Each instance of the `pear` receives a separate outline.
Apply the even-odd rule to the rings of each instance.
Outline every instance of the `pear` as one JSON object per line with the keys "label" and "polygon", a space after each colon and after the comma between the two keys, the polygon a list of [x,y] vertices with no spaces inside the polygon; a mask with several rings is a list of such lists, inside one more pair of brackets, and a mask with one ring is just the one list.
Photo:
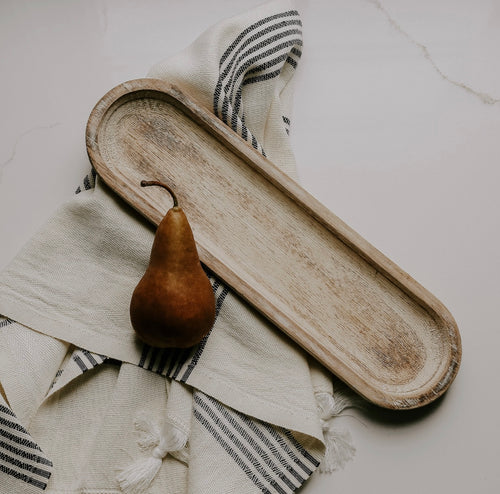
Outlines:
{"label": "pear", "polygon": [[162,182],[154,181],[142,181],[141,186],[159,185],[169,191],[173,199],[173,206],[166,214],[160,223],[155,234],[148,267],[133,292],[130,305],[130,317],[133,328],[140,339],[151,346],[163,347],[187,348],[199,343],[211,329],[215,320],[215,298],[211,284],[201,265],[192,231],[186,216],[182,209],[178,206],[178,201],[172,189]]}

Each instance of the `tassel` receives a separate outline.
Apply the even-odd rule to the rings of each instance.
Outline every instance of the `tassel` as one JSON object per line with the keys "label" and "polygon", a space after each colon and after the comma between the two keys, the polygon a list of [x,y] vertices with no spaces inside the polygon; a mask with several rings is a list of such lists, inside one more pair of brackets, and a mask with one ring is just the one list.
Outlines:
{"label": "tassel", "polygon": [[126,494],[140,494],[146,491],[152,481],[158,472],[162,464],[163,458],[164,457],[152,456],[148,458],[140,460],[121,471],[117,477],[118,482],[122,491]]}
{"label": "tassel", "polygon": [[139,433],[138,446],[144,451],[148,449],[153,448],[158,445],[161,435],[161,430],[158,424],[153,421],[149,416],[142,412],[134,421],[135,428]]}
{"label": "tassel", "polygon": [[182,461],[187,461],[187,453],[185,449],[188,439],[187,434],[182,431],[170,423],[166,423],[163,429],[144,415],[135,420],[135,427],[140,433],[138,444],[141,449],[146,450],[154,447],[150,457],[139,460],[121,471],[116,478],[122,491],[126,494],[141,494],[145,492],[157,474],[162,464],[163,460],[169,453]]}
{"label": "tassel", "polygon": [[347,463],[354,458],[356,450],[352,442],[351,436],[348,430],[329,427],[324,431],[324,435],[326,447],[325,456],[319,467],[319,471],[322,473],[329,473],[343,469]]}
{"label": "tassel", "polygon": [[315,397],[318,406],[325,444],[325,456],[319,467],[320,473],[330,473],[344,468],[347,463],[353,459],[356,451],[349,431],[342,429],[334,428],[332,423],[334,418],[339,416],[346,409],[355,406],[355,402],[346,394],[339,391],[333,394],[325,392],[316,393]]}

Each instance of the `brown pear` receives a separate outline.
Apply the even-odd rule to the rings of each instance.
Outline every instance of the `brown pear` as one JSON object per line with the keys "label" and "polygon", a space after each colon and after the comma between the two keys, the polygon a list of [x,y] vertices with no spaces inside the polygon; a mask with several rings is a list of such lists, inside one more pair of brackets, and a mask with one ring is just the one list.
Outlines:
{"label": "brown pear", "polygon": [[130,305],[130,315],[132,326],[140,339],[151,346],[185,348],[192,346],[200,342],[213,326],[215,319],[215,299],[211,284],[201,265],[192,231],[185,214],[179,206],[174,192],[165,183],[154,181],[142,181],[141,186],[157,185],[166,188],[172,196],[174,203],[158,226],[153,242],[149,264],[145,273],[133,292]]}

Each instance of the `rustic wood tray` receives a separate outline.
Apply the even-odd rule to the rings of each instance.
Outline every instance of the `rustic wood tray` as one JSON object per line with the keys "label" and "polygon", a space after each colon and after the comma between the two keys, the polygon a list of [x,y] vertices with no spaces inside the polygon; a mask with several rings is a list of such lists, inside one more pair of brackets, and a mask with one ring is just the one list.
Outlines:
{"label": "rustic wood tray", "polygon": [[159,80],[139,79],[116,86],[98,102],[90,116],[87,128],[87,147],[89,156],[97,172],[107,185],[156,226],[171,206],[171,198],[161,189],[139,187],[142,179],[162,180],[173,186],[192,227],[202,261],[236,292],[326,367],[367,399],[383,407],[394,409],[415,408],[431,402],[446,390],[456,375],[461,357],[460,335],[453,317],[437,299],[220,121],[181,90]]}

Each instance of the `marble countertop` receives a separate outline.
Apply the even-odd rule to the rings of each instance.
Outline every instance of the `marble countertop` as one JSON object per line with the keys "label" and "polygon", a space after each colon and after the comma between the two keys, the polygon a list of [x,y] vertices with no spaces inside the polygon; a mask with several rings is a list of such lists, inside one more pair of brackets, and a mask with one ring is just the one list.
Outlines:
{"label": "marble countertop", "polygon": [[[500,60],[500,3],[494,0],[421,0],[297,0],[304,27],[304,52],[298,69],[291,137],[301,184],[341,218],[439,298],[453,314],[462,334],[463,358],[459,375],[443,399],[423,409],[401,413],[385,411],[353,412],[341,419],[352,434],[358,454],[343,470],[330,475],[315,475],[301,491],[307,494],[378,492],[410,494],[456,492],[494,493],[500,488],[500,433],[497,352],[500,341],[500,327],[496,310],[500,300]],[[183,49],[211,24],[262,2],[253,0],[215,0],[211,2],[143,0],[97,0],[74,2],[1,0],[0,11],[0,251],[1,270],[60,204],[70,198],[89,167],[84,140],[86,120],[96,101],[119,82],[144,76],[152,64]]]}

